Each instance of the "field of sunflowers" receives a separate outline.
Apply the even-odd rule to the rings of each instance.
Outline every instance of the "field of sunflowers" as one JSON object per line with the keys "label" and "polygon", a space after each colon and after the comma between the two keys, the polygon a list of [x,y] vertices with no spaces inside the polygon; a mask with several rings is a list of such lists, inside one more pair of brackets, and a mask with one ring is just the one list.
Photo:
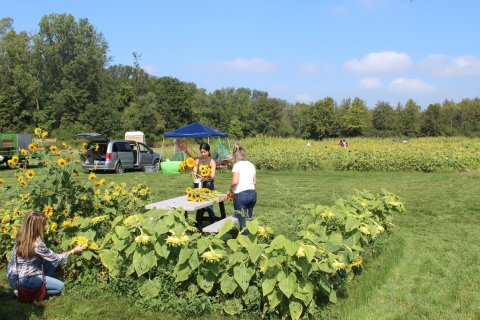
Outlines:
{"label": "field of sunflowers", "polygon": [[240,141],[248,153],[250,160],[260,169],[277,171],[288,170],[323,170],[346,171],[409,171],[432,172],[459,172],[476,170],[480,169],[480,139],[476,138],[454,137],[416,138],[404,143],[400,140],[365,138],[356,138],[348,139],[349,147],[340,147],[337,140],[309,141],[300,139],[286,138],[257,137]]}

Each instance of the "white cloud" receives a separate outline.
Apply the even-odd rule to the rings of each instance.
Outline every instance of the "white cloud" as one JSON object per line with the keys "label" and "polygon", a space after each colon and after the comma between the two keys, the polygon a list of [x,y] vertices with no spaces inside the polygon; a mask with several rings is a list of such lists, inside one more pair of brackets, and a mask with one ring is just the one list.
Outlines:
{"label": "white cloud", "polygon": [[276,68],[275,64],[270,62],[263,59],[257,58],[248,59],[244,58],[238,58],[232,61],[217,61],[206,63],[202,63],[194,64],[190,65],[192,68],[205,71],[219,72],[230,73],[247,73],[264,74],[272,72]]}
{"label": "white cloud", "polygon": [[411,60],[409,56],[405,53],[401,53],[394,51],[384,51],[380,52],[374,52],[370,53],[365,56],[360,60],[354,59],[349,60],[345,62],[344,67],[348,72],[359,73],[384,73],[401,70],[408,69],[411,65]]}
{"label": "white cloud", "polygon": [[434,91],[435,89],[433,86],[427,83],[417,79],[398,78],[393,80],[388,86],[388,90],[397,93],[401,94],[406,93],[426,93]]}
{"label": "white cloud", "polygon": [[376,77],[366,77],[360,80],[360,88],[370,90],[374,89],[378,89],[382,87],[382,84],[380,78]]}
{"label": "white cloud", "polygon": [[310,96],[306,94],[299,94],[294,97],[295,102],[310,103],[314,101],[314,99]]}
{"label": "white cloud", "polygon": [[311,75],[319,74],[320,68],[317,64],[313,63],[302,63],[304,64],[300,64],[295,67],[296,72],[300,74]]}
{"label": "white cloud", "polygon": [[422,61],[420,65],[423,70],[432,75],[437,76],[445,77],[454,76],[480,76],[480,57],[477,57],[469,55],[465,55],[452,58],[446,55],[436,54],[432,54]]}

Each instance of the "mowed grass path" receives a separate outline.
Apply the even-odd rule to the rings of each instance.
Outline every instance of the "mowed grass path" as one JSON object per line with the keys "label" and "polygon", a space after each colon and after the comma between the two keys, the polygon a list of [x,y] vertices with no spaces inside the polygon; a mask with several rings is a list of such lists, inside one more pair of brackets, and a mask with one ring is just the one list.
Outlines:
{"label": "mowed grass path", "polygon": [[[366,189],[376,192],[383,188],[400,196],[407,212],[395,216],[396,227],[383,246],[376,248],[378,256],[367,259],[363,273],[354,280],[345,297],[324,312],[329,318],[348,319],[480,319],[480,172],[460,173],[409,173],[311,172],[259,172],[257,178],[258,202],[254,215],[281,233],[294,239],[301,226],[298,217],[307,213],[301,206],[309,203],[331,205],[338,198],[351,193],[353,189]],[[19,314],[32,319],[132,318],[165,319],[165,315],[152,314],[132,305],[128,300],[120,297],[110,297],[94,292],[87,297],[71,291],[67,290],[63,296],[45,302],[35,307],[18,306],[24,310]],[[133,185],[143,182],[152,189],[152,200],[156,201],[182,194],[185,187],[191,185],[189,175],[168,175],[157,173],[128,172],[122,175],[105,174],[101,177]],[[1,311],[9,308],[6,304],[16,304],[7,291],[7,285],[2,271],[0,280],[0,318],[4,320]],[[230,175],[227,171],[217,175],[216,188],[220,191],[227,191]],[[11,182],[10,174],[0,169],[0,177]],[[233,211],[231,205],[227,205],[229,214]]]}

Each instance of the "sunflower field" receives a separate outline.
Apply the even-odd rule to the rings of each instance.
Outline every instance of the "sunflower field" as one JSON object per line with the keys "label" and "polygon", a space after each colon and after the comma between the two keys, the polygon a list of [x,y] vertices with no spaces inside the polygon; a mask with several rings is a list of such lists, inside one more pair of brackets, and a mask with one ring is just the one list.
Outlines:
{"label": "sunflower field", "polygon": [[458,172],[476,170],[480,169],[480,138],[453,137],[421,138],[412,139],[406,144],[390,139],[356,138],[348,139],[349,147],[340,147],[337,140],[309,141],[291,138],[276,138],[259,136],[242,140],[242,145],[247,151],[250,160],[260,169],[279,171],[284,170],[324,170],[347,171],[407,171],[436,172],[453,171]]}
{"label": "sunflower field", "polygon": [[[149,201],[150,190],[141,184],[133,186],[111,183],[97,177],[95,173],[80,174],[79,155],[66,144],[45,146],[41,140],[24,151],[27,157],[34,151],[41,155],[40,168],[34,171],[13,162],[15,181],[11,186],[0,180],[0,218],[2,222],[0,232],[1,264],[9,258],[15,237],[24,215],[31,210],[42,210],[48,218],[45,236],[49,246],[58,252],[67,251],[79,243],[88,248],[78,256],[73,256],[65,271],[67,277],[78,279],[87,271],[95,271],[100,280],[106,283],[117,283],[121,279],[129,279],[133,285],[133,295],[146,301],[160,301],[161,292],[175,283],[175,294],[186,299],[200,293],[208,295],[218,303],[226,314],[240,314],[246,310],[254,310],[259,314],[298,319],[307,314],[314,314],[320,304],[337,301],[337,292],[362,269],[364,249],[380,237],[385,236],[393,226],[393,215],[404,211],[403,205],[397,196],[386,191],[373,194],[367,191],[357,191],[344,199],[339,199],[333,206],[313,205],[306,207],[302,223],[304,227],[296,239],[289,239],[283,235],[274,233],[270,227],[260,225],[258,220],[247,221],[248,235],[241,235],[232,221],[226,222],[217,235],[206,235],[199,233],[181,209],[166,211],[143,209]],[[49,134],[38,128],[34,133],[43,139]]]}

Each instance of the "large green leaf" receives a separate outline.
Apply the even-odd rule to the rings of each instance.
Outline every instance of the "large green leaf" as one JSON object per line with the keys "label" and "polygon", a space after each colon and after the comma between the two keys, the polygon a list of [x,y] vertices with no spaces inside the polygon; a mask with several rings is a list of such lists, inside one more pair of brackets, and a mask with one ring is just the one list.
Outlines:
{"label": "large green leaf", "polygon": [[91,259],[93,255],[93,253],[91,251],[87,250],[82,252],[82,257],[87,260],[91,260]]}
{"label": "large green leaf", "polygon": [[309,305],[313,298],[314,286],[311,282],[304,280],[303,280],[298,283],[296,290],[293,292],[293,296],[298,299],[303,301],[305,305]]}
{"label": "large green leaf", "polygon": [[115,229],[116,234],[117,234],[120,239],[125,239],[129,237],[130,237],[130,231],[124,226],[116,226]]}
{"label": "large green leaf", "polygon": [[229,239],[228,241],[227,239],[227,244],[230,249],[234,252],[236,252],[238,249],[238,241],[235,239]]}
{"label": "large green leaf", "polygon": [[199,287],[207,293],[211,291],[215,282],[215,275],[214,275],[210,272],[209,271],[206,275],[202,274],[198,274],[197,277],[197,283]]}
{"label": "large green leaf", "polygon": [[157,260],[153,251],[148,252],[147,254],[143,254],[137,250],[134,252],[133,259],[133,264],[136,272],[139,277],[147,272],[152,268],[156,266]]}
{"label": "large green leaf", "polygon": [[248,237],[248,236],[243,235],[239,235],[237,238],[238,243],[242,246],[248,249],[253,243],[251,241]]}
{"label": "large green leaf", "polygon": [[284,248],[284,243],[286,239],[283,235],[278,235],[271,241],[269,246],[265,251],[268,253],[274,251],[272,250],[277,250],[283,248]]}
{"label": "large green leaf", "polygon": [[248,256],[244,253],[239,251],[240,252],[235,252],[231,255],[229,257],[229,264],[232,265],[237,264],[237,263],[245,261],[245,260],[247,257]]}
{"label": "large green leaf", "polygon": [[257,263],[256,262],[262,253],[263,252],[263,248],[261,245],[255,244],[253,244],[247,248],[248,253],[250,258],[253,263]]}
{"label": "large green leaf", "polygon": [[177,265],[180,265],[187,261],[190,257],[194,251],[194,249],[184,248],[182,248],[179,254],[179,256],[178,260]]}
{"label": "large green leaf", "polygon": [[217,235],[217,238],[220,238],[228,232],[234,227],[234,223],[231,219],[227,219],[229,220],[226,220],[220,229]]}
{"label": "large green leaf", "polygon": [[284,242],[284,247],[287,254],[287,255],[291,256],[295,255],[299,247],[299,244],[291,241],[287,239],[285,239]]}
{"label": "large green leaf", "polygon": [[279,286],[280,290],[284,293],[287,298],[291,298],[290,297],[296,289],[297,283],[297,278],[294,272],[291,272],[288,276],[281,281],[279,282]]}
{"label": "large green leaf", "polygon": [[352,231],[352,230],[356,229],[360,226],[361,222],[360,220],[355,218],[351,216],[348,216],[345,223],[345,231],[348,232]]}
{"label": "large green leaf", "polygon": [[261,283],[263,296],[265,296],[271,293],[274,289],[277,282],[275,275],[267,275],[263,277]]}
{"label": "large green leaf", "polygon": [[267,296],[267,298],[269,302],[269,310],[272,311],[281,303],[283,296],[282,292],[279,290],[275,290]]}
{"label": "large green leaf", "polygon": [[243,265],[239,265],[241,266],[235,266],[234,269],[234,278],[235,280],[245,293],[248,288],[249,286],[249,283],[254,273],[254,271],[252,268],[248,268]]}
{"label": "large green leaf", "polygon": [[199,258],[198,252],[195,250],[192,254],[189,259],[189,264],[192,269],[193,270],[197,269],[201,264],[201,262]]}
{"label": "large green leaf", "polygon": [[115,218],[112,222],[111,226],[112,228],[116,226],[118,223],[122,221],[124,217],[123,215],[120,215],[116,217]]}
{"label": "large green leaf", "polygon": [[211,244],[211,240],[209,238],[205,237],[198,239],[197,244],[197,249],[199,254],[203,253],[209,246]]}
{"label": "large green leaf", "polygon": [[224,273],[220,281],[220,285],[221,289],[224,294],[233,294],[238,286],[233,277],[230,276],[226,273]]}
{"label": "large green leaf", "polygon": [[254,219],[256,220],[246,221],[246,226],[249,232],[254,235],[257,233],[259,224],[258,220]]}
{"label": "large green leaf", "polygon": [[182,282],[188,280],[192,272],[192,270],[190,266],[188,265],[182,265],[184,266],[180,266],[174,273],[175,277],[175,282]]}
{"label": "large green leaf", "polygon": [[302,304],[295,301],[290,301],[289,306],[290,315],[292,319],[293,320],[299,320],[303,312],[303,308]]}
{"label": "large green leaf", "polygon": [[139,292],[141,296],[148,299],[151,298],[157,297],[160,291],[160,284],[157,278],[153,280],[147,279],[139,289]]}
{"label": "large green leaf", "polygon": [[243,306],[240,300],[236,298],[235,298],[225,301],[223,308],[224,312],[230,315],[234,315],[239,314],[243,311]]}
{"label": "large green leaf", "polygon": [[118,251],[114,250],[101,250],[99,254],[100,260],[103,265],[111,272],[115,269],[116,269],[117,263],[119,260],[119,255]]}
{"label": "large green leaf", "polygon": [[161,257],[166,258],[169,256],[170,252],[167,245],[160,245],[157,241],[154,245],[155,252]]}

